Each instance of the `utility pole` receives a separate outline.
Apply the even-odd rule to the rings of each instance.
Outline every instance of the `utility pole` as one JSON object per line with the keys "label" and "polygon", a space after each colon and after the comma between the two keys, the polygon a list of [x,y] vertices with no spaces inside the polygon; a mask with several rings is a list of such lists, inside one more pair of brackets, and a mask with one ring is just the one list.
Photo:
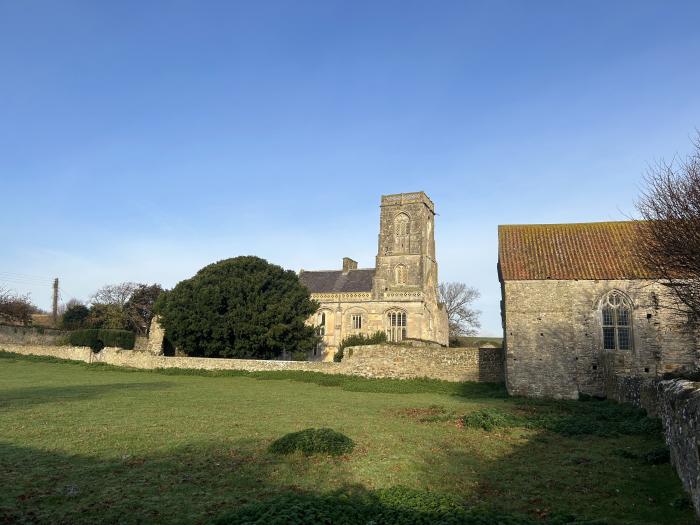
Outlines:
{"label": "utility pole", "polygon": [[59,279],[55,277],[53,284],[53,292],[52,313],[52,317],[54,328],[57,324],[58,310],[58,301],[59,283]]}

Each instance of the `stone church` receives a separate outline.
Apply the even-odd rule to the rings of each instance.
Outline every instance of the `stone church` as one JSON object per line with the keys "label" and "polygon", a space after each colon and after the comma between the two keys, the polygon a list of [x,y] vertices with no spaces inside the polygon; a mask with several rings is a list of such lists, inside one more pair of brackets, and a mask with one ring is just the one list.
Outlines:
{"label": "stone church", "polygon": [[506,385],[510,394],[540,397],[575,398],[582,394],[604,396],[610,393],[609,378],[624,376],[656,378],[670,372],[696,368],[700,362],[698,330],[671,308],[673,299],[669,292],[643,264],[635,254],[639,238],[639,223],[632,221],[578,224],[508,225],[498,227],[499,253],[498,269],[502,292],[501,307],[504,335]]}
{"label": "stone church", "polygon": [[312,298],[320,303],[319,311],[307,322],[317,327],[323,341],[309,359],[331,361],[343,339],[354,334],[370,335],[378,331],[384,331],[390,341],[401,341],[405,339],[416,339],[448,345],[448,326],[446,309],[438,302],[437,287],[438,281],[434,234],[435,206],[424,192],[415,192],[381,196],[379,237],[375,268],[358,268],[357,262],[349,258],[343,258],[342,269],[321,271],[300,271],[299,278],[310,290]]}

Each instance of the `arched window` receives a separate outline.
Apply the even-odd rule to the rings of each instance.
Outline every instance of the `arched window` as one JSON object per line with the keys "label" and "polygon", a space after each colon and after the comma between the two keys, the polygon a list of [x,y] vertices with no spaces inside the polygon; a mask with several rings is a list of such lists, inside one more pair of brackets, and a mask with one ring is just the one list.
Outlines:
{"label": "arched window", "polygon": [[325,312],[321,312],[318,316],[318,323],[317,332],[319,336],[325,336],[326,330],[326,316]]}
{"label": "arched window", "polygon": [[395,267],[395,282],[398,284],[406,284],[407,277],[407,273],[406,266],[402,264],[400,264]]}
{"label": "arched window", "polygon": [[394,253],[407,253],[409,249],[410,219],[405,213],[399,213],[394,220]]}
{"label": "arched window", "polygon": [[387,314],[387,339],[391,342],[399,342],[406,338],[407,334],[407,317],[405,312],[401,311],[389,311]]}
{"label": "arched window", "polygon": [[603,338],[603,348],[606,350],[632,350],[632,332],[631,317],[632,307],[628,299],[621,293],[617,291],[612,291],[605,296],[602,301],[601,307]]}

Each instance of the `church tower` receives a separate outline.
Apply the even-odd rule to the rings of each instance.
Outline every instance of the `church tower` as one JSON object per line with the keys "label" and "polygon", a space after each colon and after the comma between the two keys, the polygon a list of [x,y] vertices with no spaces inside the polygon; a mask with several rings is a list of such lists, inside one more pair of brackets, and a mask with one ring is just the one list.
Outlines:
{"label": "church tower", "polygon": [[418,297],[436,302],[437,268],[435,257],[434,222],[434,204],[424,192],[418,192],[381,196],[380,227],[373,292],[375,300],[414,300]]}

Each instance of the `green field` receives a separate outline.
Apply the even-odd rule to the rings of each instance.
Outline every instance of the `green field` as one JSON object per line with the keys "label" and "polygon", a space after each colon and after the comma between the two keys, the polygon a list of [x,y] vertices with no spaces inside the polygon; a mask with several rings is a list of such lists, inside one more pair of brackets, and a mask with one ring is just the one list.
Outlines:
{"label": "green field", "polygon": [[[415,518],[421,513],[391,491],[401,485],[413,499],[428,495],[430,502],[441,495],[472,510],[470,516],[488,516],[493,512],[524,516],[536,523],[559,519],[566,514],[607,523],[696,523],[678,480],[668,462],[656,464],[646,456],[663,445],[657,426],[632,410],[605,402],[536,402],[505,397],[501,385],[452,384],[435,381],[366,380],[305,373],[209,374],[135,371],[0,353],[0,523],[116,523],[203,523],[228,514],[230,523],[243,521],[241,509],[257,509],[272,502],[294,513],[294,501],[323,502],[325,506],[369,500]],[[285,434],[309,427],[329,427],[346,434],[357,444],[354,451],[346,456],[277,456],[266,451],[271,442]],[[496,426],[489,431],[468,425],[483,420]]]}

